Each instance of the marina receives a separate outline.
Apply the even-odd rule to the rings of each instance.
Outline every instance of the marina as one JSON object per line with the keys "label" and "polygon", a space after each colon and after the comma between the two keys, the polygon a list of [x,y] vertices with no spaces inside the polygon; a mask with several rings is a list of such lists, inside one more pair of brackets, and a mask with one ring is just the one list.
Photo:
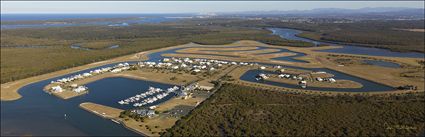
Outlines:
{"label": "marina", "polygon": [[[136,66],[145,69],[155,69],[174,70],[184,71],[186,67],[188,71],[204,73],[221,67],[225,68],[229,66],[250,67],[256,67],[257,69],[247,71],[241,75],[240,80],[245,81],[287,88],[321,91],[344,92],[364,92],[393,91],[395,88],[329,69],[325,68],[305,68],[294,66],[269,63],[255,62],[244,62],[225,60],[198,58],[194,58],[164,57],[163,54],[175,53],[179,50],[194,47],[192,46],[173,48],[151,53],[147,55],[148,59],[144,61],[132,61],[110,64],[92,68],[45,80],[27,85],[19,89],[18,93],[20,93],[24,98],[10,102],[2,102],[2,120],[2,127],[14,128],[18,125],[25,128],[29,131],[19,131],[21,134],[26,132],[36,135],[46,135],[42,130],[55,124],[58,129],[50,134],[60,134],[73,133],[69,135],[137,135],[137,134],[110,120],[102,119],[76,107],[83,102],[91,102],[115,108],[124,109],[133,109],[139,107],[144,107],[155,106],[173,98],[177,95],[175,91],[181,91],[175,85],[171,85],[148,81],[131,79],[119,77],[102,79],[84,85],[90,90],[91,93],[66,100],[58,99],[42,92],[45,86],[53,83],[58,84],[68,84],[82,77],[90,77],[104,74],[105,73],[118,73],[130,69],[130,66]],[[297,84],[287,84],[279,82],[267,81],[267,75],[276,75],[285,79],[289,74],[282,73],[267,70],[273,68],[277,70],[286,69],[297,69],[315,72],[324,72],[335,75],[330,79],[326,80],[330,82],[334,80],[337,82],[342,79],[354,81],[359,83],[364,86],[360,88],[330,88],[312,87],[307,80],[295,78],[300,82]],[[21,116],[29,112],[41,112],[22,119]],[[286,57],[286,61],[305,55],[295,53],[298,55]],[[90,125],[75,124],[90,119]],[[16,105],[28,107],[26,109],[13,109]],[[256,80],[256,76],[260,74],[264,80]],[[317,81],[324,81],[325,77],[314,79]],[[38,125],[27,125],[28,120]],[[63,115],[67,114],[65,122]],[[282,52],[288,51],[282,48]],[[45,122],[46,119],[52,122]],[[41,110],[40,105],[44,106]],[[42,115],[48,113],[50,115]],[[291,79],[294,77],[290,75]]]}
{"label": "marina", "polygon": [[425,56],[424,1],[385,1],[381,2],[353,1],[296,2],[270,1],[163,1],[79,1],[75,2],[59,1],[1,2],[1,57],[0,136],[96,136],[191,137],[274,136],[278,137],[307,136],[425,136]]}

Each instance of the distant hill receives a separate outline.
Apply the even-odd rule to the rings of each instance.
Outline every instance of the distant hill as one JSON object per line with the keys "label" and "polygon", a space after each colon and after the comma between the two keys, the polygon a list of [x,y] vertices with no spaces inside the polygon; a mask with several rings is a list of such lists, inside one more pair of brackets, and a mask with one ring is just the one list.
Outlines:
{"label": "distant hill", "polygon": [[425,14],[424,13],[424,9],[420,8],[415,8],[393,7],[375,7],[373,8],[370,7],[366,8],[354,9],[332,8],[321,8],[309,10],[283,10],[279,11],[275,10],[271,11],[251,11],[239,12],[217,13],[220,15],[241,15],[250,16],[257,15],[255,16],[262,15],[272,15],[277,16],[275,15],[288,16],[303,16],[326,17],[368,17],[372,18],[376,17],[397,18],[416,18],[423,19]]}

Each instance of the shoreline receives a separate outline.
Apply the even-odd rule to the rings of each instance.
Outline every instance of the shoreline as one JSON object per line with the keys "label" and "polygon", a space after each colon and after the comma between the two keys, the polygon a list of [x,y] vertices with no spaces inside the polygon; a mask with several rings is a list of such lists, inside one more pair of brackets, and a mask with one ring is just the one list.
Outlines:
{"label": "shoreline", "polygon": [[[91,68],[109,64],[114,63],[132,61],[140,61],[147,60],[149,54],[166,50],[173,49],[195,46],[200,46],[196,48],[202,48],[202,45],[194,43],[186,43],[188,44],[179,45],[168,47],[145,51],[123,56],[107,60],[96,62],[89,64],[45,74],[28,78],[6,83],[1,84],[1,101],[11,101],[19,99],[21,96],[18,92],[21,87],[37,82],[51,78],[62,76],[67,74],[89,69]],[[294,66],[308,68],[326,68],[342,72],[355,76],[360,77],[356,74],[346,73],[347,72],[335,68],[335,66],[327,66],[320,60],[319,56],[330,54],[339,54],[341,53],[336,53],[316,52],[313,50],[322,49],[335,48],[339,48],[340,46],[313,47],[309,48],[280,46],[266,44],[255,41],[247,40],[241,40],[225,45],[221,45],[221,47],[236,46],[244,45],[245,46],[258,46],[275,48],[286,49],[296,52],[300,52],[306,54],[306,56],[299,57],[295,58],[305,60],[311,63],[303,63],[282,61],[278,61],[267,59],[263,59],[257,60],[255,56],[246,58],[235,58],[238,60],[244,61],[248,61],[254,59],[258,62],[263,63],[269,63]],[[346,55],[362,57],[371,57],[381,59],[387,59],[405,63],[409,64],[413,64],[416,62],[413,60],[421,60],[416,58],[392,57],[370,56],[360,55],[342,54],[340,55]],[[189,55],[195,57],[205,57],[209,58],[222,59],[222,57],[212,57],[209,55],[202,56],[198,55]],[[360,76],[361,78],[375,82],[376,79],[363,78],[363,76]],[[165,56],[170,55],[168,52],[164,54],[160,54]],[[206,45],[209,46],[215,46],[213,45]],[[190,49],[184,49],[190,51]],[[180,55],[179,53],[174,55]]]}
{"label": "shoreline", "polygon": [[148,59],[147,55],[154,52],[159,52],[159,51],[182,47],[186,46],[191,43],[180,45],[179,45],[150,50],[131,54],[105,60],[92,63],[80,66],[70,68],[57,71],[44,74],[36,76],[34,76],[22,79],[1,84],[1,89],[0,100],[3,101],[12,101],[20,99],[22,97],[20,93],[18,93],[20,88],[21,88],[27,85],[46,80],[53,78],[58,77],[72,73],[74,73],[92,68],[97,67],[104,65],[115,63],[131,61],[141,61],[146,60]]}
{"label": "shoreline", "polygon": [[[123,112],[124,110],[119,109],[102,105],[94,103],[88,102],[84,102],[79,105],[80,108],[86,111],[96,115],[102,118],[111,120],[113,122],[119,122],[115,124],[118,124],[123,125],[126,129],[130,130],[143,136],[148,136],[148,135],[144,133],[134,129],[126,125],[125,122],[124,122],[118,118],[118,116],[116,117],[104,115],[99,113],[100,110],[94,110],[93,107],[100,107],[102,109],[111,109],[118,112]],[[104,113],[106,112],[102,112],[100,113]]]}
{"label": "shoreline", "polygon": [[[141,71],[139,70],[132,70],[134,71],[129,71],[125,72],[117,73],[102,74],[94,76],[93,77],[78,81],[74,82],[80,85],[84,85],[100,80],[110,78],[116,78],[118,77],[139,80],[149,81],[164,84],[181,86],[198,80],[200,80],[196,78],[196,76],[185,75],[175,74],[174,73],[168,74],[153,72],[144,72],[146,71],[138,72],[133,72],[136,71]],[[86,93],[79,94],[65,95],[61,95],[61,93],[68,92],[73,92],[71,91],[63,91],[65,92],[57,93],[51,93],[52,94],[64,100],[72,98],[86,94]],[[185,79],[181,79],[179,80],[184,80],[182,81],[178,81],[168,80],[173,77],[185,77]],[[50,84],[45,86],[44,91],[49,93],[48,88],[52,85]],[[146,73],[153,73],[153,75],[150,75]],[[161,77],[159,79],[155,78],[157,76]],[[188,81],[186,82],[182,82],[184,81]]]}
{"label": "shoreline", "polygon": [[[305,32],[303,32],[299,34],[294,35],[297,37],[304,38],[310,40],[311,40],[319,42],[323,42],[333,44],[337,44],[339,46],[348,46],[361,47],[374,48],[379,49],[383,49],[388,50],[392,52],[409,53],[418,53],[425,54],[425,51],[409,50],[402,50],[394,49],[386,47],[381,47],[381,45],[374,45],[358,43],[351,43],[335,41],[324,40],[311,38],[309,37],[299,35]],[[330,44],[329,46],[331,46]]]}
{"label": "shoreline", "polygon": [[[407,50],[398,50],[385,47],[381,47],[378,45],[371,45],[359,43],[350,43],[344,42],[332,41],[316,39],[308,37],[303,36],[299,35],[305,32],[313,32],[312,30],[302,29],[303,28],[289,27],[261,27],[261,29],[270,31],[271,33],[272,31],[268,29],[270,28],[274,28],[291,29],[301,31],[301,33],[294,35],[297,37],[303,38],[314,41],[321,42],[329,43],[334,44],[338,44],[335,46],[349,46],[364,47],[381,49],[385,49],[393,52],[408,53],[408,52],[419,53],[425,54],[425,51]],[[275,35],[274,33],[273,35]],[[283,39],[285,39],[284,37]]]}

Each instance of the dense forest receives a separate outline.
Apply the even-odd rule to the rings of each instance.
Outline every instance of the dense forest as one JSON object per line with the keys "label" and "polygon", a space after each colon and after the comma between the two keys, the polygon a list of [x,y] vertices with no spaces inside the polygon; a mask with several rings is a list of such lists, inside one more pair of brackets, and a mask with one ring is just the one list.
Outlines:
{"label": "dense forest", "polygon": [[[303,29],[310,30],[300,35],[300,36],[317,40],[346,43],[351,43],[355,45],[376,47],[383,48],[387,48],[396,51],[411,51],[424,52],[424,42],[425,32],[417,32],[405,30],[402,29],[424,29],[424,20],[404,21],[384,21],[363,21],[352,23],[336,23],[316,24],[308,25],[308,27],[301,25]],[[282,26],[288,27],[299,28],[299,24],[286,24]]]}
{"label": "dense forest", "polygon": [[[423,32],[408,31],[408,29],[424,29],[425,20],[368,20],[356,21],[352,23],[297,23],[283,22],[276,20],[241,20],[235,19],[231,20],[218,19],[209,22],[214,25],[229,26],[252,27],[263,27],[261,28],[269,27],[292,28],[306,31],[299,36],[312,39],[331,42],[347,43],[356,45],[391,49],[395,51],[411,51],[424,52],[424,41],[425,33]],[[198,20],[198,22],[203,22],[202,20]]]}
{"label": "dense forest", "polygon": [[[1,30],[1,83],[7,82],[68,68],[129,54],[153,49],[178,45],[193,42],[203,44],[228,44],[240,40],[256,40],[261,42],[279,45],[294,46],[312,46],[312,44],[298,41],[290,41],[282,39],[277,36],[271,36],[268,31],[249,28],[226,27],[216,26],[203,26],[174,23],[172,24],[152,24],[134,25],[126,27],[90,26],[62,27]],[[83,50],[70,48],[71,45],[78,43],[83,47],[101,50]],[[111,45],[119,45],[119,48],[110,49],[104,48]]]}
{"label": "dense forest", "polygon": [[174,127],[161,134],[164,136],[416,136],[424,133],[425,123],[425,98],[424,93],[417,93],[397,95],[338,95],[334,96],[314,95],[297,94],[278,91],[264,90],[256,88],[230,84],[224,84],[222,88],[210,98],[205,101],[188,115],[179,120]]}
{"label": "dense forest", "polygon": [[[409,20],[391,21],[376,20],[372,21],[362,21],[351,23],[285,23],[273,20],[251,20],[220,18],[212,18],[210,19],[194,19],[158,24],[152,24],[134,25],[126,27],[91,26],[59,27],[45,28],[1,30],[1,83],[7,82],[72,67],[125,55],[142,51],[171,46],[192,42],[203,44],[227,44],[239,40],[255,40],[269,44],[291,46],[314,46],[310,43],[295,41],[285,40],[275,35],[271,35],[269,31],[259,28],[272,27],[279,27],[294,28],[306,31],[299,36],[320,40],[354,43],[358,45],[380,47],[400,51],[415,51],[424,52],[424,33],[401,30],[400,29],[424,28],[424,20],[414,21]],[[87,51],[69,48],[71,44],[80,44],[84,47],[103,50],[95,50]],[[119,48],[109,49],[103,48],[112,45],[119,45]],[[116,21],[113,19],[108,19],[108,21]],[[87,20],[76,20],[82,22]],[[93,21],[98,21],[102,19],[97,19]]]}

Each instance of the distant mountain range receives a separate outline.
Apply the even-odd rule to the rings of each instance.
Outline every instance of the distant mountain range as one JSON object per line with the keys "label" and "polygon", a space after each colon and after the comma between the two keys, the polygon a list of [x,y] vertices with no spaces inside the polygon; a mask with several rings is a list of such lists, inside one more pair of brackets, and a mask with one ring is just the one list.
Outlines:
{"label": "distant mountain range", "polygon": [[236,12],[218,13],[216,14],[223,15],[276,15],[299,16],[342,16],[340,15],[347,16],[345,15],[354,16],[362,15],[383,16],[393,17],[398,16],[404,16],[420,18],[424,18],[424,9],[422,8],[415,8],[393,7],[380,7],[372,8],[368,7],[368,8],[353,9],[333,8],[321,8],[309,10],[287,10],[259,11],[252,11]]}

